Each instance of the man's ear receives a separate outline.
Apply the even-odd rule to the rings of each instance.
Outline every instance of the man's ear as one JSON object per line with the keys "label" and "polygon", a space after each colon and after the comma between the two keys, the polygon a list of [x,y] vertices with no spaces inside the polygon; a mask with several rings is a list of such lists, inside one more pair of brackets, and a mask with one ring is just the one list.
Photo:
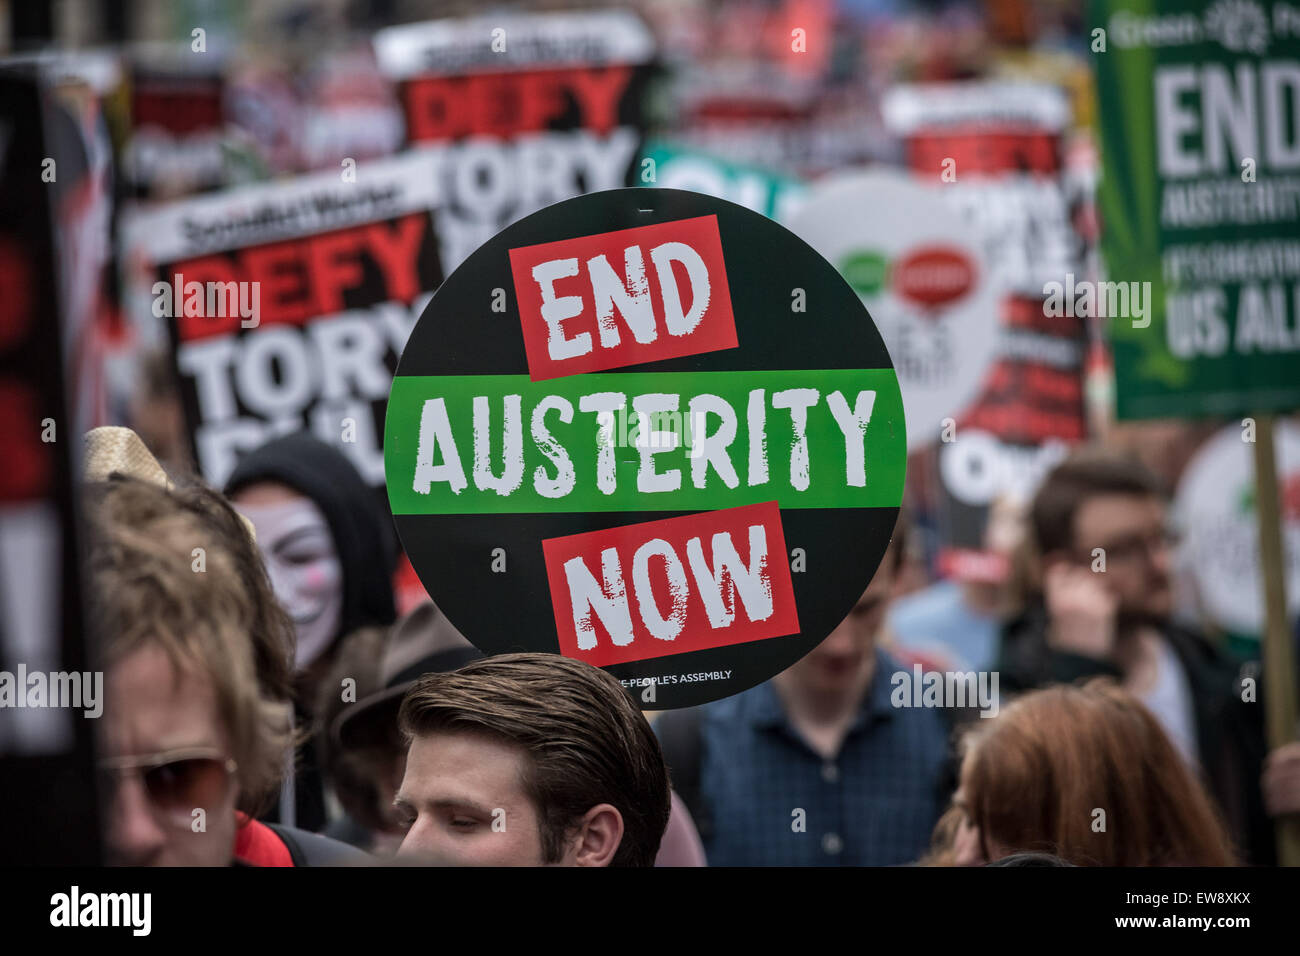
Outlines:
{"label": "man's ear", "polygon": [[620,812],[608,803],[594,806],[585,814],[579,823],[570,851],[572,865],[602,867],[610,866],[623,838],[624,826]]}

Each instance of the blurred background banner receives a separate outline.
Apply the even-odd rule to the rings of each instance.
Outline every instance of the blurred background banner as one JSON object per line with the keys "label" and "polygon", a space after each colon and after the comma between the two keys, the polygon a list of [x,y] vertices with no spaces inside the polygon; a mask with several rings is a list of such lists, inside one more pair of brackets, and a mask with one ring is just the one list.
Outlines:
{"label": "blurred background banner", "polygon": [[741,205],[779,221],[787,221],[804,199],[806,187],[800,179],[758,166],[734,161],[708,152],[667,142],[655,140],[647,143],[639,168],[636,185],[689,190],[709,194]]}
{"label": "blurred background banner", "polygon": [[[1225,427],[1201,447],[1182,475],[1174,500],[1174,517],[1181,532],[1180,561],[1194,580],[1200,605],[1196,610],[1227,632],[1232,639],[1255,643],[1264,629],[1264,612],[1259,598],[1261,591],[1257,494],[1250,444],[1242,441],[1242,428],[1236,424]],[[1283,540],[1286,551],[1288,613],[1293,618],[1300,610],[1300,427],[1285,421],[1276,430],[1277,479],[1280,490]]]}
{"label": "blurred background banner", "polygon": [[952,406],[956,439],[937,443],[933,470],[941,572],[965,579],[996,582],[1007,574],[1006,555],[989,547],[985,535],[990,507],[1002,497],[1023,506],[1043,474],[1088,434],[1083,381],[1089,334],[1084,316],[1051,308],[1052,286],[1090,275],[1093,235],[1088,155],[1067,152],[1071,104],[1060,87],[1041,83],[980,82],[896,86],[888,91],[881,107],[891,130],[903,138],[908,168],[917,179],[942,185],[948,201],[978,232],[992,285],[999,290],[996,358],[975,398]]}
{"label": "blurred background banner", "polygon": [[152,207],[123,221],[122,243],[129,266],[126,294],[129,313],[145,324],[141,339],[165,339],[173,361],[195,458],[205,479],[220,488],[240,456],[276,436],[306,429],[348,454],[369,484],[383,486],[381,440],[388,387],[410,330],[443,277],[439,247],[441,198],[436,156],[414,153],[344,168],[340,174],[324,173],[233,189],[213,196]]}
{"label": "blurred background banner", "polygon": [[380,69],[396,84],[405,120],[407,146],[435,147],[440,160],[438,179],[444,193],[444,254],[448,271],[509,223],[555,202],[583,193],[631,185],[646,121],[642,104],[655,48],[654,36],[633,12],[612,10],[570,13],[514,14],[407,25],[378,31],[374,43]]}
{"label": "blurred background banner", "polygon": [[[1107,52],[1096,56],[1101,145],[1105,173],[1100,194],[1106,264],[1119,294],[1107,297],[1117,380],[1118,418],[1200,415],[1235,415],[1300,408],[1300,102],[1300,19],[1292,5],[1256,0],[1138,3],[1127,0],[1099,0],[1092,5],[1093,30],[1103,30]],[[1150,313],[1137,314],[1131,299],[1145,293]]]}
{"label": "blurred background banner", "polygon": [[[1100,197],[1108,281],[1098,290],[1092,311],[1109,317],[1116,378],[1116,417],[1243,415],[1238,439],[1253,446],[1259,577],[1270,741],[1276,747],[1297,738],[1294,629],[1287,615],[1286,548],[1272,413],[1300,408],[1300,112],[1300,20],[1291,4],[1248,0],[1150,4],[1119,0],[1095,0],[1091,7],[1104,173]],[[1279,857],[1300,864],[1300,822],[1293,818],[1278,825]]]}
{"label": "blurred background banner", "polygon": [[951,411],[965,408],[981,388],[998,351],[1001,286],[996,283],[978,229],[949,202],[942,183],[910,177],[905,172],[870,170],[828,175],[811,189],[789,226],[838,268],[861,298],[881,332],[896,368],[905,403],[910,452],[955,439],[956,427]]}
{"label": "blurred background banner", "polygon": [[0,781],[0,842],[5,860],[71,864],[99,863],[96,781],[92,759],[93,705],[75,708],[55,706],[55,675],[64,674],[93,693],[92,665],[84,636],[80,585],[78,516],[73,497],[74,461],[81,449],[77,418],[65,392],[72,366],[61,335],[67,286],[61,283],[59,238],[75,235],[91,169],[86,166],[82,139],[67,105],[55,98],[46,74],[39,66],[0,67],[0,175],[5,183],[28,185],[0,191],[0,443],[5,448],[0,478]]}
{"label": "blurred background banner", "polygon": [[235,178],[228,152],[234,145],[227,140],[225,111],[226,73],[218,56],[193,57],[185,44],[140,51],[129,76],[131,130],[122,155],[122,175],[132,192],[147,199],[220,188]]}

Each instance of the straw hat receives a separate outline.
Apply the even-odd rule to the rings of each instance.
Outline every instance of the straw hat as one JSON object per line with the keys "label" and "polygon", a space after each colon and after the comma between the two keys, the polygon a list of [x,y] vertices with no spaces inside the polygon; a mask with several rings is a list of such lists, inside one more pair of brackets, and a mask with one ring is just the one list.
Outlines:
{"label": "straw hat", "polygon": [[84,479],[88,481],[104,481],[116,473],[140,479],[170,489],[172,484],[165,471],[135,432],[130,428],[114,426],[103,426],[88,431],[84,437]]}
{"label": "straw hat", "polygon": [[[165,471],[137,434],[131,428],[116,426],[101,426],[86,432],[84,436],[83,479],[87,481],[105,481],[117,474],[142,480],[172,490],[173,484]],[[248,518],[241,514],[240,518],[252,540],[256,541],[255,527]]]}

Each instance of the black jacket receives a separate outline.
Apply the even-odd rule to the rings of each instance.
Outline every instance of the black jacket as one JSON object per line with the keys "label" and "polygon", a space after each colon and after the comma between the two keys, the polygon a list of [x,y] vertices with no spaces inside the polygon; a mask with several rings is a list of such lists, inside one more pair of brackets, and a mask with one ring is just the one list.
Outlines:
{"label": "black jacket", "polygon": [[[1162,633],[1184,668],[1192,698],[1200,761],[1211,792],[1220,805],[1228,828],[1246,863],[1273,866],[1277,859],[1273,824],[1264,809],[1260,781],[1266,746],[1263,703],[1242,701],[1242,666],[1219,651],[1204,636],[1171,623]],[[999,665],[1001,685],[1009,692],[1022,691],[1054,683],[1069,683],[1096,676],[1121,677],[1119,670],[1108,662],[1052,649],[1047,642],[1048,614],[1039,603],[1003,627]]]}

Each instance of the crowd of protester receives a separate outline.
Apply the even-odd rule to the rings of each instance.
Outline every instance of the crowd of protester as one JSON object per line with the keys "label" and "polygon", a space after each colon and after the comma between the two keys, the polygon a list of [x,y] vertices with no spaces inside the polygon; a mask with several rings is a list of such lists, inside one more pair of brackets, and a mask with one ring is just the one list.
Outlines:
{"label": "crowd of protester", "polygon": [[[482,655],[429,600],[397,618],[391,581],[397,551],[390,520],[343,453],[302,434],[276,439],[242,459],[222,494],[176,468],[167,472],[130,429],[105,428],[87,435],[83,501],[88,523],[91,612],[106,668],[107,701],[100,749],[105,835],[111,861],[120,864],[314,865],[398,862],[501,865],[1225,865],[1273,863],[1275,818],[1300,811],[1300,756],[1295,745],[1267,753],[1259,696],[1243,692],[1243,669],[1204,636],[1173,622],[1170,544],[1160,487],[1140,463],[1110,450],[1081,449],[1049,473],[1022,515],[1006,594],[980,601],[979,615],[995,622],[989,647],[949,646],[950,659],[978,660],[999,676],[993,708],[898,706],[893,681],[956,630],[943,613],[894,617],[917,597],[894,604],[910,553],[906,516],[901,517],[885,557],[845,620],[795,666],[746,692],[698,708],[643,714],[633,694],[602,670],[554,654]],[[1094,549],[1104,549],[1108,570],[1093,570]]]}
{"label": "crowd of protester", "polygon": [[[45,211],[0,243],[65,272],[40,346],[65,361],[72,430],[113,421],[86,434],[78,500],[86,533],[84,591],[90,660],[102,662],[107,699],[95,732],[105,856],[114,865],[1169,866],[1276,864],[1279,820],[1300,815],[1300,742],[1269,746],[1259,645],[1253,633],[1214,634],[1183,597],[1202,585],[1177,562],[1168,499],[1223,419],[1114,422],[1111,405],[1126,394],[1103,337],[1106,315],[1049,315],[1043,277],[1101,277],[1096,183],[1114,175],[1092,127],[1115,107],[1082,3],[753,2],[509,3],[491,10],[491,47],[458,47],[485,22],[480,2],[86,3],[16,4],[0,48],[42,60],[42,136],[58,242],[46,256]],[[662,711],[605,671],[552,653],[485,654],[424,591],[402,552],[379,478],[383,441],[373,433],[370,463],[297,428],[354,405],[380,416],[410,318],[479,244],[518,217],[598,186],[597,157],[627,148],[616,184],[701,189],[786,222],[825,179],[859,170],[939,179],[981,237],[971,275],[999,286],[1000,346],[979,398],[943,411],[997,439],[997,457],[971,456],[965,467],[1008,472],[994,501],[972,505],[944,483],[937,444],[909,452],[901,511],[879,566],[854,569],[863,591],[810,653],[770,680],[702,706]],[[229,256],[261,263],[246,284],[276,315],[271,333],[219,339],[193,335],[184,368],[180,319],[208,319],[182,303],[180,265],[211,268]],[[333,217],[410,194],[410,219],[345,220],[380,238],[420,224],[408,278],[374,287],[385,257],[348,259]],[[199,466],[194,400],[219,366],[235,380],[248,420],[211,419],[233,445],[278,436],[234,459]],[[969,340],[917,337],[872,305],[896,372],[962,357]],[[908,222],[883,215],[840,269],[861,295],[899,261],[874,246]],[[896,692],[922,672],[969,678],[976,696],[917,706]],[[290,326],[304,382],[327,364],[336,379],[299,408],[280,407]],[[197,243],[165,261],[142,234],[166,210]],[[610,46],[626,63],[585,49],[621,5],[637,14]],[[966,321],[921,292],[920,329]],[[6,255],[7,298],[26,316],[19,258]],[[435,190],[422,160],[381,188],[377,171],[437,155]],[[262,372],[280,382],[275,401],[244,401]],[[945,566],[941,549],[977,556],[980,573]],[[1300,512],[1294,479],[1283,484],[1288,528]],[[167,308],[152,290],[159,274],[176,283]],[[1167,105],[1175,126],[1193,115],[1182,100]],[[1222,4],[1221,26],[1253,6]],[[298,301],[325,272],[330,290]],[[933,428],[908,409],[908,433]],[[520,634],[554,624],[519,618]],[[550,42],[577,62],[547,60]],[[221,207],[228,218],[175,211]]]}

